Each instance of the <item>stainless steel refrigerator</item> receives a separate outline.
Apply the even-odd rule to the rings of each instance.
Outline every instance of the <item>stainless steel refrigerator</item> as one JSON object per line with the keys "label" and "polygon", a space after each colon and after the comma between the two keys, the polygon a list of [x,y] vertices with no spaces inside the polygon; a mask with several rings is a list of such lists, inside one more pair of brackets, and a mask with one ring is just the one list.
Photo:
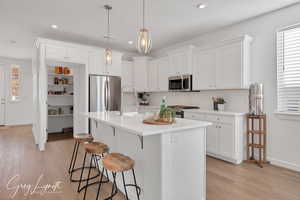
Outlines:
{"label": "stainless steel refrigerator", "polygon": [[89,75],[89,112],[94,112],[115,111],[120,111],[121,107],[121,78],[116,76]]}

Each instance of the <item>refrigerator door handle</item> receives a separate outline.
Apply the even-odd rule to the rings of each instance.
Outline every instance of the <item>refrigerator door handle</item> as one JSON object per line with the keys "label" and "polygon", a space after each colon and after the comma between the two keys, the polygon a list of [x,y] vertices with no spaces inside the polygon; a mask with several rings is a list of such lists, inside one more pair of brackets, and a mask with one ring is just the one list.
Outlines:
{"label": "refrigerator door handle", "polygon": [[107,112],[109,109],[109,105],[107,104],[109,104],[108,100],[109,102],[108,94],[109,96],[108,92],[109,90],[108,86],[108,82],[106,79],[105,86],[105,107]]}

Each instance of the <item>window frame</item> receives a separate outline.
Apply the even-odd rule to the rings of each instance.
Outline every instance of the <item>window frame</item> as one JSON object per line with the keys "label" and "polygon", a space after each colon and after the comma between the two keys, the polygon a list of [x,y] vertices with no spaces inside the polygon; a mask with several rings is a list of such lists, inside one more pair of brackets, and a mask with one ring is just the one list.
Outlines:
{"label": "window frame", "polygon": [[[9,68],[9,98],[10,102],[20,102],[21,100],[21,96],[22,80],[22,73],[21,66],[18,64],[11,64]],[[19,75],[18,80],[19,84],[18,91],[18,96],[14,96],[13,93],[13,72],[14,74],[13,69],[15,67],[17,67],[19,71],[18,72],[18,77]]]}
{"label": "window frame", "polygon": [[277,30],[276,33],[275,41],[276,43],[276,87],[276,95],[277,99],[276,110],[274,113],[275,114],[281,119],[288,120],[300,120],[300,111],[298,112],[283,111],[279,111],[279,79],[278,81],[279,73],[279,69],[278,56],[279,58],[278,51],[278,37],[279,33],[285,31],[293,29],[298,28],[300,29],[300,23],[298,23],[293,25],[284,27]]}

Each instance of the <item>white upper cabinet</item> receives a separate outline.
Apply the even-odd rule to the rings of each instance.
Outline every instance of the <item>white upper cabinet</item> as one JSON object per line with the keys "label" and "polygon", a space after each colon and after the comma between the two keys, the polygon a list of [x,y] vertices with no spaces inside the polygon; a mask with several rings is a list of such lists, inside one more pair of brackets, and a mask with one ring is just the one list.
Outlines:
{"label": "white upper cabinet", "polygon": [[158,91],[158,68],[157,61],[155,60],[149,62],[148,71],[148,91],[151,92]]}
{"label": "white upper cabinet", "polygon": [[185,47],[171,51],[168,52],[170,68],[170,76],[175,76],[187,74],[191,74],[192,72],[192,52],[194,48],[194,46],[188,46],[186,47]]}
{"label": "white upper cabinet", "polygon": [[227,88],[231,89],[239,88],[243,88],[242,77],[242,67],[243,69],[242,60],[243,55],[242,48],[242,44],[240,43],[234,43],[236,44],[227,45],[216,50],[216,87],[219,89],[227,89]]}
{"label": "white upper cabinet", "polygon": [[66,59],[69,59],[71,63],[72,62],[79,63],[83,63],[83,64],[88,62],[88,51],[86,49],[76,48],[67,48],[67,54]]}
{"label": "white upper cabinet", "polygon": [[122,85],[123,91],[130,92],[132,92],[134,87],[133,82],[133,62],[126,61],[122,61]]}
{"label": "white upper cabinet", "polygon": [[164,57],[157,60],[158,78],[158,91],[168,91],[168,78],[170,75],[170,68],[169,59],[168,57]]}
{"label": "white upper cabinet", "polygon": [[148,67],[149,57],[134,57],[133,68],[133,75],[134,85],[134,89],[139,92],[147,92],[148,90]]}
{"label": "white upper cabinet", "polygon": [[117,76],[121,76],[122,72],[122,54],[118,52],[113,52],[112,63],[111,65],[107,65],[105,64],[104,55],[104,49],[99,49],[94,49],[89,52],[88,61],[89,59],[89,74],[106,75]]}
{"label": "white upper cabinet", "polygon": [[244,89],[248,88],[250,80],[250,51],[252,38],[246,35],[245,36],[237,38],[233,40],[227,41],[213,47],[206,48],[204,49],[199,47],[193,51],[193,65],[192,69],[193,79],[193,90],[225,89]]}
{"label": "white upper cabinet", "polygon": [[193,70],[192,68],[193,74],[193,90],[203,90],[212,89],[216,88],[216,52],[213,50],[196,50],[193,54]]}
{"label": "white upper cabinet", "polygon": [[89,69],[89,74],[93,74],[98,75],[105,74],[106,68],[105,70],[104,57],[104,50],[102,49],[96,49],[89,52],[89,63],[88,61]]}
{"label": "white upper cabinet", "polygon": [[59,45],[46,44],[46,58],[48,59],[61,61],[68,62],[80,63],[84,64],[88,62],[88,50],[78,47],[67,47],[62,44],[61,46]]}
{"label": "white upper cabinet", "polygon": [[48,45],[47,43],[46,48],[46,57],[47,59],[58,60],[63,60],[67,58],[67,48],[62,46]]}
{"label": "white upper cabinet", "polygon": [[115,76],[121,76],[122,72],[122,53],[121,53],[114,51],[113,50],[112,59],[112,63],[111,65],[107,65],[106,71],[108,75]]}

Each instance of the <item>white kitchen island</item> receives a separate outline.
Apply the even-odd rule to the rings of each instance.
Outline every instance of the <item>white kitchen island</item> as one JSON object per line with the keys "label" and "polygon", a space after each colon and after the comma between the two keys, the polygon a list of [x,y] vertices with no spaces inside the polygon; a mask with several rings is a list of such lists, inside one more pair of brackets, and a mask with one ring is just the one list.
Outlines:
{"label": "white kitchen island", "polygon": [[[87,115],[91,120],[91,131],[96,141],[100,141],[107,144],[110,148],[110,152],[118,152],[129,156],[135,160],[135,169],[138,185],[142,188],[141,199],[146,200],[206,200],[206,160],[205,156],[206,142],[206,129],[211,123],[207,122],[182,119],[176,119],[176,123],[171,125],[151,125],[143,124],[143,115],[135,113],[124,113],[122,117],[118,112],[98,112],[96,113],[88,113]],[[136,199],[135,188],[129,188],[129,199]],[[126,173],[126,183],[133,182],[131,170]],[[121,180],[121,175],[117,176],[117,180],[118,188],[123,192],[123,186]]]}

